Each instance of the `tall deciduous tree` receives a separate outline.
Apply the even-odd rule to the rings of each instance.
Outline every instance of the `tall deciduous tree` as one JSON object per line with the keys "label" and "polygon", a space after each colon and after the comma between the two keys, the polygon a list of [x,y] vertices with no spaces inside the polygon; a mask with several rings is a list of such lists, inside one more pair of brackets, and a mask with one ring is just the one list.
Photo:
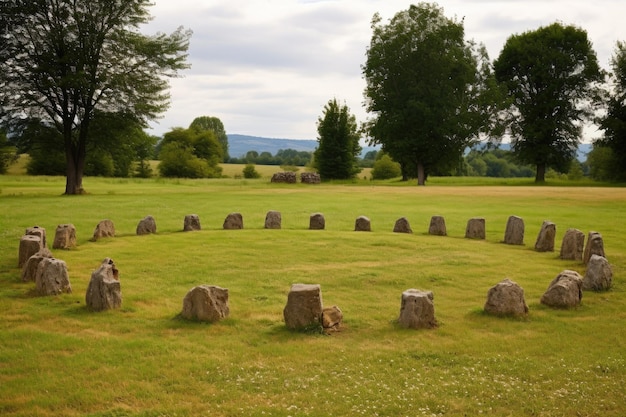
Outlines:
{"label": "tall deciduous tree", "polygon": [[336,99],[332,99],[326,104],[322,117],[318,118],[318,146],[314,153],[314,164],[323,180],[340,179],[349,179],[354,177],[359,171],[357,158],[361,150],[359,142],[359,135],[356,120],[346,104],[340,105]]}
{"label": "tall deciduous tree", "polygon": [[385,26],[379,14],[374,15],[372,22],[373,35],[362,70],[367,83],[365,93],[367,111],[374,115],[365,126],[373,144],[382,144],[383,150],[401,164],[404,176],[418,177],[418,185],[424,185],[428,172],[443,171],[460,162],[464,150],[480,133],[492,130],[489,104],[497,105],[495,85],[485,48],[465,41],[463,23],[445,17],[442,9],[435,4],[421,3],[398,13]]}
{"label": "tall deciduous tree", "polygon": [[79,194],[84,192],[82,183],[86,157],[90,144],[90,126],[96,112],[131,114],[143,125],[160,115],[169,105],[167,77],[175,77],[179,70],[186,68],[186,54],[191,33],[180,29],[169,35],[146,36],[139,32],[140,26],[149,21],[150,0],[3,0],[0,4],[0,107],[1,123],[13,131],[20,126],[12,124],[25,118],[39,120],[55,128],[63,137],[63,150],[66,160],[66,194]]}
{"label": "tall deciduous tree", "polygon": [[595,83],[601,82],[602,76],[595,53],[585,31],[575,26],[563,26],[559,22],[548,26],[509,37],[494,65],[496,77],[506,88],[511,104],[507,119],[512,145],[512,149],[521,162],[536,165],[535,182],[544,182],[547,167],[552,167],[562,172],[567,172],[581,139],[583,122],[592,115],[592,104],[595,94]]}
{"label": "tall deciduous tree", "polygon": [[228,139],[223,123],[218,117],[201,116],[194,119],[188,128],[200,131],[212,131],[217,138],[223,149],[223,162],[227,162],[230,158],[228,150],[229,150]]}

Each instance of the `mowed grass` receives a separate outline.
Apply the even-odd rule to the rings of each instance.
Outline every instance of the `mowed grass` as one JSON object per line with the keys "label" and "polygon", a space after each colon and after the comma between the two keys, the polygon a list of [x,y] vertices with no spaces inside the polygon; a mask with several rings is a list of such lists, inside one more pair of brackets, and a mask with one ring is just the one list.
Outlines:
{"label": "mowed grass", "polygon": [[[623,416],[626,412],[626,285],[626,188],[451,185],[451,180],[432,179],[427,188],[388,183],[302,185],[270,184],[268,180],[132,180],[85,179],[88,196],[62,197],[63,178],[0,176],[0,415],[7,416],[377,416],[573,416]],[[584,272],[582,263],[557,259],[562,236],[569,227],[600,232],[615,275],[611,292],[585,292],[580,308],[556,311],[538,303],[549,282],[564,268]],[[57,224],[72,223],[77,227],[78,247],[70,251],[54,250],[54,255],[68,264],[73,293],[48,298],[34,296],[34,283],[21,283],[17,260],[19,239],[27,226],[45,226],[51,243]],[[344,328],[329,335],[286,331],[281,314],[292,283],[320,283],[325,305],[338,305],[344,312]],[[231,317],[216,324],[189,322],[178,317],[186,291],[203,283],[229,288]],[[84,298],[90,274],[106,256],[113,258],[120,271],[123,301],[121,310],[95,313],[86,310]],[[507,276],[522,285],[531,314],[525,319],[496,318],[482,312],[488,289]],[[396,326],[402,292],[410,288],[434,291],[437,330],[405,330]],[[526,223],[525,246],[500,244],[509,215],[520,215]],[[543,220],[557,223],[556,253],[540,253],[532,249]],[[481,241],[464,239],[465,224],[470,217],[485,217],[487,238]],[[105,217],[115,221],[116,238],[90,242],[95,225]],[[426,234],[432,215],[444,215],[448,231],[446,238]],[[135,236],[136,224],[148,214],[157,220],[156,235]],[[222,223],[229,212],[242,212],[245,230],[222,230]],[[280,210],[284,224],[281,230],[263,229],[266,211]],[[184,215],[199,214],[203,230],[182,233]],[[326,231],[308,230],[309,216],[318,211],[326,216]],[[396,219],[407,216],[414,234],[391,233]],[[354,232],[354,221],[360,214],[371,218],[372,232]]]}

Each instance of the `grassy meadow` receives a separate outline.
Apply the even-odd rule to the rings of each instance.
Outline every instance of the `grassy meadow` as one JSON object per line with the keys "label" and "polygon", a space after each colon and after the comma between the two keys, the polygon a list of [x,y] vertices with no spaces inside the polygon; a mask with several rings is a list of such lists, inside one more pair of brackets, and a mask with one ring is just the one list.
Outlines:
{"label": "grassy meadow", "polygon": [[[626,415],[626,188],[564,186],[558,183],[537,187],[528,180],[491,181],[432,178],[425,188],[392,181],[312,185],[270,183],[268,179],[173,180],[85,178],[86,196],[63,196],[64,178],[0,175],[0,416],[88,416],[92,417],[225,416],[621,416]],[[585,292],[580,308],[556,311],[538,303],[551,280],[565,268],[585,273],[583,263],[557,259],[561,240],[567,228],[601,232],[614,275],[612,291]],[[57,224],[72,223],[77,228],[78,246],[71,250],[53,250],[54,256],[67,262],[73,293],[40,298],[34,294],[34,283],[22,283],[17,265],[19,240],[28,226],[45,226],[51,243]],[[325,306],[338,305],[345,315],[342,329],[328,335],[287,331],[281,315],[292,283],[320,283]],[[212,325],[178,318],[186,291],[205,283],[229,288],[230,317]],[[95,313],[87,310],[84,299],[89,277],[105,257],[112,257],[120,272],[123,302],[120,310]],[[433,291],[438,329],[406,330],[396,326],[402,291],[413,288]],[[530,314],[522,319],[493,317],[482,313],[488,289],[508,276],[523,287]],[[525,246],[500,244],[509,215],[520,215],[526,224]],[[540,253],[532,249],[543,220],[551,220],[557,225],[556,252]],[[486,240],[464,239],[465,225],[471,217],[486,218]],[[90,242],[96,224],[107,217],[115,223],[116,237]],[[136,237],[136,224],[148,214],[156,217],[157,234]],[[443,237],[426,234],[432,215],[444,215],[449,236]],[[243,213],[244,230],[223,230],[222,223],[229,212]],[[267,230],[262,227],[268,210],[282,212],[282,230]],[[202,231],[182,232],[184,215],[195,213],[201,218]],[[308,230],[309,216],[318,211],[326,216],[326,230]],[[391,233],[396,219],[405,216],[410,221],[414,234]],[[354,220],[362,214],[372,219],[372,232],[354,232]]]}

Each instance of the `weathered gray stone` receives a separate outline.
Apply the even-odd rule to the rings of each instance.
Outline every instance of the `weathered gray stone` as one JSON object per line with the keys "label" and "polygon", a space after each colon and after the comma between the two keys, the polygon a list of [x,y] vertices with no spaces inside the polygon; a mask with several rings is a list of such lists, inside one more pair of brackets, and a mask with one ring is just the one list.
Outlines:
{"label": "weathered gray stone", "polygon": [[583,279],[578,272],[570,270],[564,270],[549,284],[548,288],[541,298],[540,302],[545,305],[556,308],[571,308],[580,305],[582,298],[582,285]]}
{"label": "weathered gray stone", "polygon": [[282,217],[280,212],[279,211],[269,210],[266,215],[264,227],[267,229],[281,229],[282,225]]}
{"label": "weathered gray stone", "polygon": [[110,219],[106,219],[99,222],[94,230],[92,241],[96,241],[102,238],[106,238],[115,237],[115,229],[114,224]]}
{"label": "weathered gray stone", "polygon": [[321,213],[315,213],[310,216],[309,229],[314,230],[321,230],[325,229],[325,218],[323,214]]}
{"label": "weathered gray stone", "polygon": [[447,236],[447,231],[444,217],[438,215],[436,216],[432,216],[429,227],[429,234],[432,235],[443,236]]}
{"label": "weathered gray stone", "polygon": [[472,218],[468,220],[465,233],[465,238],[474,239],[486,239],[485,226],[485,218]]}
{"label": "weathered gray stone", "polygon": [[300,175],[302,184],[303,183],[310,184],[318,184],[321,182],[321,178],[319,174],[320,173],[312,172],[302,172]]}
{"label": "weathered gray stone", "polygon": [[523,245],[524,237],[524,223],[523,219],[517,216],[510,216],[507,222],[504,239],[504,244],[517,245]]}
{"label": "weathered gray stone", "polygon": [[425,291],[414,289],[410,289],[402,292],[400,314],[398,322],[402,327],[414,329],[425,328],[433,328],[437,327],[434,311],[434,294],[430,291]]}
{"label": "weathered gray stone", "polygon": [[183,231],[197,231],[201,230],[201,225],[199,217],[197,214],[189,214],[191,215],[186,215],[184,219],[184,226]]}
{"label": "weathered gray stone", "polygon": [[335,306],[323,308],[322,313],[322,328],[329,330],[338,330],[341,326],[343,319],[343,314],[340,308],[335,305]]}
{"label": "weathered gray stone", "polygon": [[87,307],[94,311],[99,311],[120,308],[122,303],[121,285],[119,279],[119,273],[112,259],[105,258],[98,269],[92,273],[87,289],[85,298]]}
{"label": "weathered gray stone", "polygon": [[37,293],[44,296],[51,295],[57,295],[63,293],[71,293],[72,291],[67,266],[64,261],[54,258],[43,258],[39,263],[36,274],[35,280]]}
{"label": "weathered gray stone", "polygon": [[223,225],[223,229],[232,230],[239,229],[243,229],[244,225],[243,224],[243,219],[242,214],[234,212],[236,213],[232,213],[228,214],[224,221]]}
{"label": "weathered gray stone", "polygon": [[186,319],[210,322],[215,322],[228,317],[230,312],[228,303],[229,295],[227,289],[212,285],[203,285],[192,288],[183,299],[183,306],[181,316]]}
{"label": "weathered gray stone", "polygon": [[317,284],[293,284],[288,295],[287,303],[283,311],[286,327],[296,330],[309,328],[317,325],[321,326],[322,304],[321,286]]}
{"label": "weathered gray stone", "polygon": [[554,246],[556,234],[556,226],[553,222],[547,221],[543,221],[542,225],[535,244],[535,250],[541,252],[550,252],[554,251]]}
{"label": "weathered gray stone", "polygon": [[560,258],[566,260],[578,260],[582,261],[583,257],[584,246],[585,236],[583,232],[577,229],[570,228],[566,232],[563,238],[561,247],[560,252]]}
{"label": "weathered gray stone", "polygon": [[588,263],[592,255],[598,255],[606,258],[602,235],[598,232],[592,231],[588,233],[587,243],[584,252],[583,262],[586,264]]}
{"label": "weathered gray stone", "polygon": [[365,216],[360,216],[356,219],[355,224],[355,231],[371,231],[371,222],[369,218]]}
{"label": "weathered gray stone", "polygon": [[395,223],[394,227],[393,232],[398,233],[413,233],[408,220],[406,217],[400,217]]}
{"label": "weathered gray stone", "polygon": [[295,172],[285,171],[287,172],[278,172],[273,174],[271,178],[271,182],[276,183],[296,183],[297,181],[297,177]]}
{"label": "weathered gray stone", "polygon": [[157,227],[156,222],[153,216],[148,215],[138,223],[136,230],[136,235],[142,235],[153,234],[157,232]]}
{"label": "weathered gray stone", "polygon": [[38,226],[34,226],[32,227],[28,227],[25,231],[25,235],[30,235],[39,236],[41,240],[41,247],[43,248],[47,247],[46,236],[46,232],[45,228]]}
{"label": "weathered gray stone", "polygon": [[612,285],[612,278],[613,274],[612,269],[608,261],[604,257],[593,254],[588,263],[582,286],[583,290],[605,291],[610,289]]}
{"label": "weathered gray stone", "polygon": [[22,281],[26,282],[30,281],[35,282],[36,280],[36,275],[38,266],[42,259],[47,258],[52,258],[53,256],[48,248],[42,248],[35,254],[28,258],[28,259],[23,265],[21,277]]}
{"label": "weathered gray stone", "polygon": [[57,226],[55,233],[55,237],[53,243],[53,249],[68,249],[72,248],[76,246],[76,227],[72,224],[62,224]]}
{"label": "weathered gray stone", "polygon": [[38,252],[42,248],[41,239],[39,236],[33,235],[23,235],[20,239],[19,249],[18,254],[18,267],[22,268],[29,258]]}
{"label": "weathered gray stone", "polygon": [[515,282],[507,278],[489,289],[484,307],[485,312],[496,315],[513,316],[523,316],[527,314],[529,310],[524,297],[524,290]]}

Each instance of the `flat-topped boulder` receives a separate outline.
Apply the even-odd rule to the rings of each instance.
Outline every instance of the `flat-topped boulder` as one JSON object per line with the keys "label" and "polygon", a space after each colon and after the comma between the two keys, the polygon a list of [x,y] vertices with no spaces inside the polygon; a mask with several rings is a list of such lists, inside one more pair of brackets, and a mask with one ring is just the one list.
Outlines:
{"label": "flat-topped boulder", "polygon": [[475,217],[477,218],[472,218],[468,220],[465,233],[465,238],[472,239],[486,239],[485,227],[485,218]]}
{"label": "flat-topped boulder", "polygon": [[490,314],[501,316],[523,316],[527,314],[529,310],[524,297],[524,289],[515,282],[507,278],[489,289],[486,302],[484,306],[484,311]]}
{"label": "flat-topped boulder", "polygon": [[408,220],[406,217],[401,217],[395,222],[393,230],[394,233],[413,233]]}
{"label": "flat-topped boulder", "polygon": [[271,210],[266,213],[266,216],[264,226],[265,229],[281,229],[282,225],[282,217],[280,211]]}
{"label": "flat-topped boulder", "polygon": [[86,292],[85,298],[87,307],[94,311],[99,311],[120,308],[122,303],[121,285],[119,279],[119,273],[113,260],[109,258],[105,258],[97,270],[92,273]]}
{"label": "flat-topped boulder", "polygon": [[524,222],[522,218],[517,216],[510,216],[508,219],[505,231],[504,242],[505,244],[516,245],[523,245],[524,239]]}
{"label": "flat-topped boulder", "polygon": [[239,213],[235,212],[227,215],[224,221],[223,225],[223,229],[228,230],[235,230],[244,228],[243,221],[243,216]]}
{"label": "flat-topped boulder", "polygon": [[325,218],[323,214],[321,213],[315,213],[310,215],[309,228],[311,230],[321,230],[325,229]]}
{"label": "flat-topped boulder", "polygon": [[149,215],[143,219],[139,222],[136,228],[136,235],[142,235],[155,234],[157,231],[157,227],[156,222],[153,216]]}
{"label": "flat-topped boulder", "polygon": [[199,215],[195,214],[189,214],[184,217],[184,220],[183,231],[197,231],[201,230],[201,225]]}
{"label": "flat-topped boulder", "polygon": [[321,316],[323,310],[321,288],[319,284],[302,284],[298,283],[292,285],[287,298],[287,303],[283,311],[284,320],[287,328],[294,330],[302,330],[317,326],[321,326]]}
{"label": "flat-topped boulder", "polygon": [[230,312],[229,307],[229,296],[228,289],[213,285],[201,285],[193,288],[186,294],[183,300],[183,305],[181,315],[184,319],[210,322],[215,322],[228,317]]}
{"label": "flat-topped boulder", "polygon": [[58,295],[62,293],[71,293],[72,291],[71,285],[69,279],[69,275],[66,263],[64,261],[54,258],[42,258],[38,265],[35,280],[37,293],[44,296],[53,295]]}
{"label": "flat-topped boulder", "polygon": [[25,235],[30,235],[39,236],[41,240],[41,244],[42,248],[43,248],[47,247],[46,234],[46,229],[42,227],[36,225],[31,227],[26,228],[25,233]]}
{"label": "flat-topped boulder", "polygon": [[360,216],[356,219],[355,224],[355,231],[371,231],[371,222],[369,218],[365,216]]}
{"label": "flat-topped boulder", "polygon": [[580,305],[582,298],[582,287],[583,279],[578,272],[570,270],[564,270],[553,279],[549,285],[547,290],[542,296],[540,302],[545,305],[556,308],[572,308]]}
{"label": "flat-topped boulder", "polygon": [[70,249],[76,247],[77,238],[76,235],[76,227],[72,224],[62,224],[57,226],[55,233],[55,237],[53,243],[53,249]]}
{"label": "flat-topped boulder", "polygon": [[23,235],[20,239],[18,254],[18,267],[22,268],[29,258],[34,255],[41,250],[42,246],[41,240],[40,236],[34,235]]}
{"label": "flat-topped boulder", "polygon": [[535,250],[541,252],[550,252],[554,251],[554,247],[556,234],[556,226],[553,222],[549,221],[543,221],[542,225],[535,244]]}
{"label": "flat-topped boulder", "polygon": [[598,232],[594,231],[590,231],[588,235],[587,242],[584,251],[583,261],[586,265],[594,254],[606,258],[603,241],[602,235]]}
{"label": "flat-topped boulder", "polygon": [[606,258],[593,254],[587,264],[586,272],[583,278],[583,282],[582,286],[583,290],[605,291],[610,289],[612,286],[612,280],[613,274],[611,266]]}
{"label": "flat-topped boulder", "polygon": [[564,260],[578,260],[582,261],[583,257],[585,236],[583,232],[577,229],[571,228],[566,231],[562,240],[562,243],[560,251],[560,258]]}
{"label": "flat-topped boulder", "polygon": [[433,328],[437,327],[437,322],[435,318],[434,307],[434,296],[432,291],[424,291],[416,289],[408,289],[402,293],[400,314],[398,321],[399,325],[405,328],[417,329],[424,328]]}
{"label": "flat-topped boulder", "polygon": [[432,235],[443,236],[447,236],[447,231],[444,217],[437,215],[431,217],[428,234]]}
{"label": "flat-topped boulder", "polygon": [[22,268],[21,278],[23,282],[36,281],[36,275],[39,264],[44,258],[53,258],[52,254],[48,248],[42,248],[36,253],[30,257],[24,264]]}
{"label": "flat-topped boulder", "polygon": [[115,237],[115,229],[113,221],[106,219],[99,222],[95,228],[93,234],[92,241],[96,241],[102,238],[110,238]]}

